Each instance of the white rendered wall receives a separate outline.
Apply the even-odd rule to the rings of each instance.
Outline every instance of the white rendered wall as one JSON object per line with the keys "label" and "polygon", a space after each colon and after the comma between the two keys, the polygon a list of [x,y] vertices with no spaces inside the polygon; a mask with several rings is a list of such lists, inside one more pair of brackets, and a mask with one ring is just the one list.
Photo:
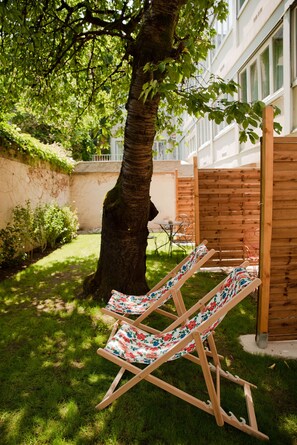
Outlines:
{"label": "white rendered wall", "polygon": [[0,228],[4,228],[11,219],[12,210],[16,205],[24,206],[29,199],[33,208],[39,204],[52,203],[56,203],[61,206],[66,204],[70,204],[70,190],[69,188],[70,178],[67,174],[58,173],[47,168],[45,164],[40,164],[40,166],[32,166],[13,160],[0,157]]}

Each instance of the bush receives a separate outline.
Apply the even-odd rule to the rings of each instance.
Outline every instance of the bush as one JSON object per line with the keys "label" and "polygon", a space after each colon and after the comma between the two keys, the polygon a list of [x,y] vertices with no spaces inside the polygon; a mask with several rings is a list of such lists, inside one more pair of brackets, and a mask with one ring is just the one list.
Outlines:
{"label": "bush", "polygon": [[76,237],[78,226],[78,219],[76,214],[67,205],[61,208],[55,204],[50,204],[40,205],[32,209],[29,200],[24,207],[18,206],[15,207],[12,214],[12,219],[5,229],[0,230],[0,265],[7,266],[24,261],[28,254],[33,254],[33,250],[38,248],[43,251],[49,246],[54,249],[57,245],[68,243]]}

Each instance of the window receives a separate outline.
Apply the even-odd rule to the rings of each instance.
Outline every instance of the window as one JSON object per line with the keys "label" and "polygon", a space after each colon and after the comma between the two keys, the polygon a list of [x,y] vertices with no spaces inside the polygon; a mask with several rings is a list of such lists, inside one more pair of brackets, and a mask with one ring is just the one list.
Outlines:
{"label": "window", "polygon": [[281,88],[283,85],[283,28],[281,27],[273,37],[272,41],[273,55],[273,72],[275,73],[274,78],[274,92]]}
{"label": "window", "polygon": [[118,161],[122,160],[123,156],[124,147],[124,143],[123,140],[116,140],[115,145],[115,151],[114,160]]}
{"label": "window", "polygon": [[170,152],[168,151],[167,153],[167,143],[165,139],[161,139],[163,140],[158,140],[154,142],[153,147],[154,156],[153,157],[154,160],[164,160],[173,159],[173,154]]}
{"label": "window", "polygon": [[229,13],[227,17],[223,22],[216,20],[214,21],[213,26],[216,32],[216,34],[212,42],[214,46],[213,50],[211,52],[211,58],[213,58],[222,44],[230,29],[232,25],[232,0],[227,0]]}
{"label": "window", "polygon": [[257,63],[256,61],[251,65],[250,69],[251,85],[251,101],[253,102],[257,100],[258,100],[258,78]]}
{"label": "window", "polygon": [[293,37],[293,42],[294,58],[293,56],[294,64],[294,77],[296,80],[297,76],[297,8],[295,8],[293,16],[293,26],[294,32],[292,33]]}
{"label": "window", "polygon": [[240,93],[240,97],[242,102],[246,102],[248,101],[247,96],[247,70],[244,70],[240,75],[240,84],[241,88]]}
{"label": "window", "polygon": [[270,74],[269,65],[270,65],[269,60],[269,47],[267,47],[262,53],[260,56],[260,71],[261,77],[261,98],[263,99],[269,95],[270,91],[270,83],[269,72]]}
{"label": "window", "polygon": [[207,114],[203,118],[199,119],[198,124],[197,122],[198,132],[198,147],[200,147],[206,143],[210,141],[210,125]]}
{"label": "window", "polygon": [[260,99],[265,99],[283,87],[283,29],[281,26],[268,40],[246,66],[239,74],[239,81],[241,88],[240,96],[242,102],[253,102]]}
{"label": "window", "polygon": [[237,0],[237,10],[238,14],[239,12],[243,6],[246,2],[248,0]]}

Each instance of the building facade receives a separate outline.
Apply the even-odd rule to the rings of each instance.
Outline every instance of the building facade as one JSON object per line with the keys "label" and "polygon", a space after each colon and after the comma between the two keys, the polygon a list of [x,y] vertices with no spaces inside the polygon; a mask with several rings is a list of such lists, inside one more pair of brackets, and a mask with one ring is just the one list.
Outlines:
{"label": "building facade", "polygon": [[[282,135],[297,136],[297,2],[293,0],[229,0],[229,16],[223,23],[219,22],[214,23],[217,33],[214,42],[214,48],[210,53],[204,67],[205,77],[211,73],[227,80],[233,79],[240,85],[239,94],[239,99],[246,102],[261,100],[267,105],[271,104],[277,106],[282,113],[275,119],[282,125]],[[185,115],[182,131],[182,135],[179,139],[179,158],[191,162],[192,156],[197,155],[199,168],[233,168],[243,166],[259,166],[260,158],[260,142],[254,145],[249,142],[239,143],[239,129],[237,124],[228,125],[224,123],[217,125],[206,117],[198,119]]]}

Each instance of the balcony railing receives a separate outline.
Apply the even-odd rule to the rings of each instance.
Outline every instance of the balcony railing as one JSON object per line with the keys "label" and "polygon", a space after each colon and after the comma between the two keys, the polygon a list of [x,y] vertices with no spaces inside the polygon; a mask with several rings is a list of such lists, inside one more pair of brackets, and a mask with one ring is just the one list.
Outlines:
{"label": "balcony railing", "polygon": [[122,161],[123,157],[123,155],[121,154],[105,154],[97,155],[97,154],[92,156],[92,161],[97,162],[102,162],[113,161],[117,162],[118,161]]}
{"label": "balcony railing", "polygon": [[[108,161],[121,162],[123,159],[123,154],[116,154],[112,153],[114,154],[96,154],[92,156],[92,161],[95,162],[110,162]],[[157,153],[153,156],[153,160],[156,161],[160,161],[181,160],[186,160],[186,157],[184,153],[181,152],[177,154],[169,153]]]}

